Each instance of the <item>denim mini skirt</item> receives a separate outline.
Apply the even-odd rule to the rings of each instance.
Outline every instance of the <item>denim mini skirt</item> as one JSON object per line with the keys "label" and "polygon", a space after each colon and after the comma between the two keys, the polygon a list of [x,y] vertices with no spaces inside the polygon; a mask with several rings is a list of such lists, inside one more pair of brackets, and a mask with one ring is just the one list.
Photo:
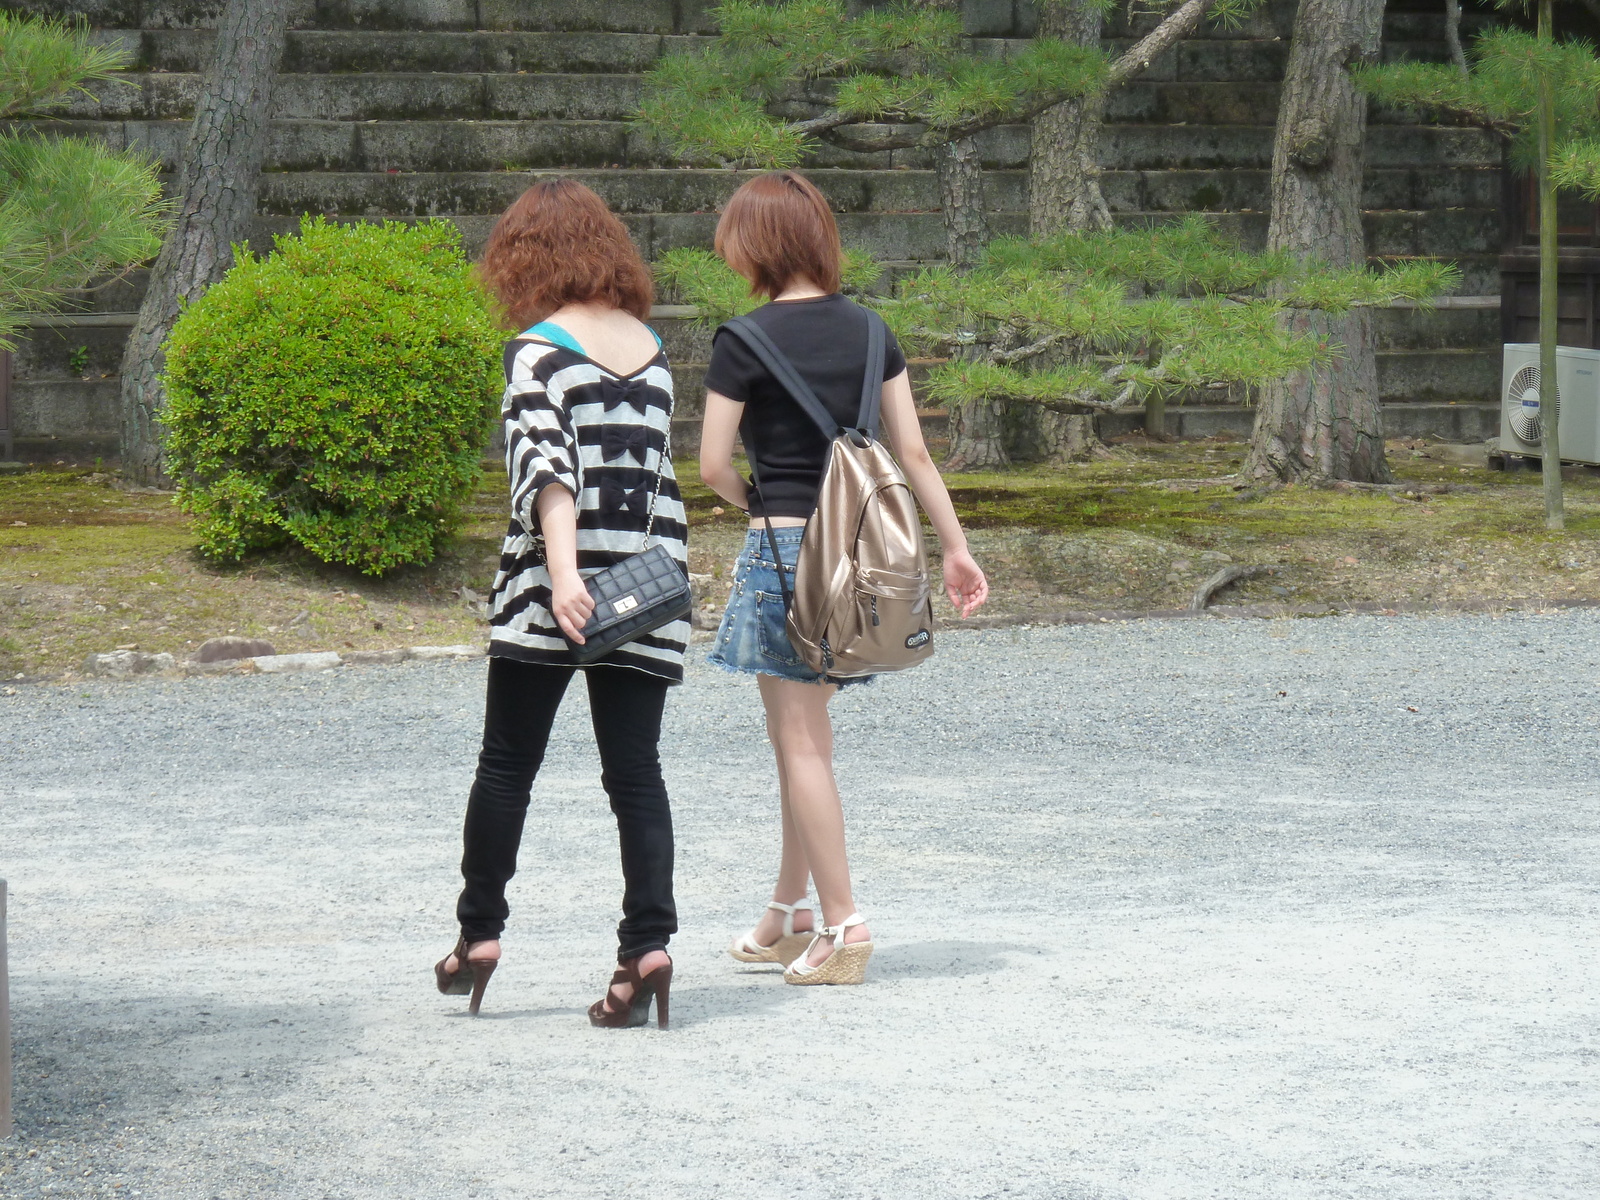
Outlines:
{"label": "denim mini skirt", "polygon": [[803,526],[774,527],[773,534],[783,563],[775,562],[766,530],[751,530],[736,563],[731,593],[707,661],[730,672],[773,676],[808,683],[833,683],[841,686],[868,682],[871,677],[832,680],[810,669],[792,645],[787,634],[785,606],[778,571],[782,570],[792,595],[795,568],[804,532]]}

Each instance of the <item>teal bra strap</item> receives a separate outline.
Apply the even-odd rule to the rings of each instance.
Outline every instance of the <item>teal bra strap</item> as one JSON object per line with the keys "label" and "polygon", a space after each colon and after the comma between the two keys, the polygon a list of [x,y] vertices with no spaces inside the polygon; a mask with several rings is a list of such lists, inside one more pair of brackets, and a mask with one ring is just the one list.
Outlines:
{"label": "teal bra strap", "polygon": [[559,325],[545,321],[537,324],[526,330],[523,336],[534,336],[556,345],[569,349],[578,354],[588,357],[582,347],[571,334]]}
{"label": "teal bra strap", "polygon": [[[558,324],[545,321],[530,327],[522,336],[535,336],[553,344],[569,349],[581,355],[588,356],[582,347],[570,333]],[[652,327],[646,326],[659,348],[663,343],[661,336]]]}

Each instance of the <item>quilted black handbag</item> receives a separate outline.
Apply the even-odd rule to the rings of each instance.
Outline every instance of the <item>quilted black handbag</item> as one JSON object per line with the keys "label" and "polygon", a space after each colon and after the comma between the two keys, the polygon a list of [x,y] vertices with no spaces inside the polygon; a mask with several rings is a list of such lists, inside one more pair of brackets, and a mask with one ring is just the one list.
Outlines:
{"label": "quilted black handbag", "polygon": [[584,583],[596,606],[582,630],[585,640],[582,645],[568,643],[577,662],[588,663],[672,621],[688,617],[692,604],[690,585],[686,574],[664,546],[657,544],[589,577]]}
{"label": "quilted black handbag", "polygon": [[586,588],[596,605],[582,632],[585,642],[581,645],[568,642],[575,661],[587,664],[668,623],[688,617],[692,607],[691,587],[684,571],[662,544],[650,545],[661,481],[670,450],[664,443],[658,462],[656,485],[651,497],[643,550],[585,579]]}

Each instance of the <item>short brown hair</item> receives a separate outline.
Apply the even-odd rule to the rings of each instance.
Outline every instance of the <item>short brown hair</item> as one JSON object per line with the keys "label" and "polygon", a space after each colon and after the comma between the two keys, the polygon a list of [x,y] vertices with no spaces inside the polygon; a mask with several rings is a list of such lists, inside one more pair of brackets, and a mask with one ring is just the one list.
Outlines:
{"label": "short brown hair", "polygon": [[760,175],[741,186],[726,204],[715,233],[714,249],[731,267],[751,280],[751,293],[775,297],[802,275],[830,294],[839,290],[842,251],[837,226],[829,204],[815,185],[796,171],[777,171]]}
{"label": "short brown hair", "polygon": [[497,298],[506,324],[523,330],[567,304],[599,302],[628,312],[641,320],[647,319],[654,298],[650,274],[622,223],[595,192],[572,179],[542,179],[526,190],[503,214],[490,234],[480,267],[483,279]]}

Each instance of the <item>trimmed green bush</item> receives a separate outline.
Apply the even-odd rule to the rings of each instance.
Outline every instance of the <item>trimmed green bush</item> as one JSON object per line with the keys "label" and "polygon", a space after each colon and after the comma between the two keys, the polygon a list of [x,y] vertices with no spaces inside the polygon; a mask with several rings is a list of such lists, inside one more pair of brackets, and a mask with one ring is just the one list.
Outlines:
{"label": "trimmed green bush", "polygon": [[180,317],[169,342],[165,373],[168,462],[183,510],[195,517],[203,554],[224,561],[293,541],[327,563],[350,565],[370,575],[432,558],[439,539],[457,526],[462,503],[478,479],[492,407],[501,389],[500,349],[504,339],[464,256],[457,227],[447,222],[335,225],[308,216],[297,236],[283,235],[264,258],[241,251],[233,269]]}

